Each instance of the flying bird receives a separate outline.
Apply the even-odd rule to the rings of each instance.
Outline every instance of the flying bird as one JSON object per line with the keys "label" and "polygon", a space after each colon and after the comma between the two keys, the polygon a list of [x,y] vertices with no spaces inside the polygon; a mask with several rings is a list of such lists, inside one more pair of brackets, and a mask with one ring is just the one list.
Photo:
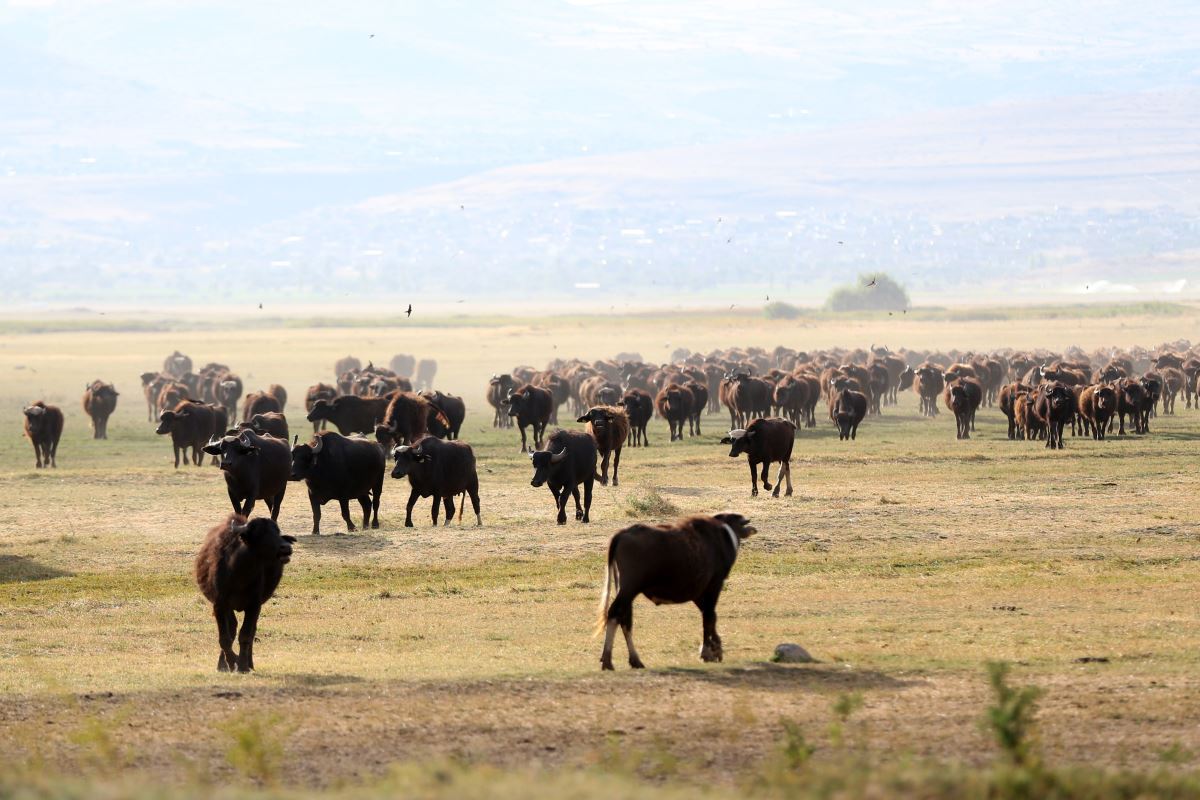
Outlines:
{"label": "flying bird", "polygon": [[375,34],[371,34],[367,37],[370,39],[371,39],[375,38]]}
{"label": "flying bird", "polygon": [[258,308],[261,310],[263,308],[263,304],[260,302],[258,305]]}
{"label": "flying bird", "polygon": [[736,304],[731,304],[729,308],[730,308],[730,310],[734,309],[735,305]]}
{"label": "flying bird", "polygon": [[770,301],[770,298],[768,293],[765,298],[766,301]]}
{"label": "flying bird", "polygon": [[731,243],[732,241],[732,237],[731,237],[727,239],[727,243]]}
{"label": "flying bird", "polygon": [[866,284],[864,288],[876,287],[876,278],[872,278],[870,282]]}
{"label": "flying bird", "polygon": [[840,240],[836,242],[838,243],[836,244],[843,245],[844,243],[844,242]]}
{"label": "flying bird", "polygon": [[405,313],[406,313],[406,317],[411,317],[412,311],[412,306],[410,302]]}

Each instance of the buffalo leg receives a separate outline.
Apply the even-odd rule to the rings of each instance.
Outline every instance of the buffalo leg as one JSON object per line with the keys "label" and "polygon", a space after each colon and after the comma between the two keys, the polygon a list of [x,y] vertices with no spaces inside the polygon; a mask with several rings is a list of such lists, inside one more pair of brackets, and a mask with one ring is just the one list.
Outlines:
{"label": "buffalo leg", "polygon": [[271,517],[273,521],[277,520],[278,516],[280,512],[283,500],[286,493],[287,484],[285,483],[276,495],[269,501],[271,512]]}
{"label": "buffalo leg", "polygon": [[38,442],[34,441],[33,446],[35,450],[35,454],[36,468],[39,469],[43,467],[42,458],[42,451],[40,446]]}
{"label": "buffalo leg", "polygon": [[173,445],[174,459],[174,466],[177,470],[179,466],[180,456],[180,449],[176,446]]}
{"label": "buffalo leg", "polygon": [[[444,524],[446,526],[450,526],[454,515],[455,507],[453,495],[448,495],[442,499],[445,507],[446,516]],[[436,504],[436,497],[435,499],[435,506]]]}
{"label": "buffalo leg", "polygon": [[239,650],[237,665],[237,671],[243,673],[253,671],[254,667],[253,660],[253,648],[258,618],[261,610],[261,605],[255,604],[249,604],[245,610],[241,628],[238,634]]}
{"label": "buffalo leg", "polygon": [[521,452],[523,453],[527,451],[527,439],[526,434],[525,425],[521,425],[519,426],[521,437]]}
{"label": "buffalo leg", "polygon": [[601,662],[602,670],[606,670],[610,671],[614,669],[612,662],[612,649],[615,636],[615,632],[618,626],[618,621],[614,618],[610,616],[606,622],[605,631],[605,639],[601,657]]}
{"label": "buffalo leg", "polygon": [[313,520],[312,535],[320,535],[319,527],[321,516],[321,504],[310,490],[309,497]]}
{"label": "buffalo leg", "polygon": [[235,671],[237,660],[232,648],[234,637],[236,633],[236,618],[231,610],[223,607],[215,606],[214,613],[217,623],[221,655],[218,662],[218,671]]}
{"label": "buffalo leg", "polygon": [[575,519],[578,521],[583,519],[584,515],[578,484],[571,490],[571,495],[574,500],[575,506]]}
{"label": "buffalo leg", "polygon": [[582,522],[586,523],[590,523],[590,507],[592,502],[593,488],[593,478],[589,477],[584,480],[584,508]]}
{"label": "buffalo leg", "polygon": [[758,477],[757,464],[753,461],[749,461],[750,473],[751,473],[752,497],[757,496],[758,494]]}
{"label": "buffalo leg", "polygon": [[480,512],[480,503],[477,484],[468,487],[468,492],[477,521],[477,526],[481,526],[482,524]]}
{"label": "buffalo leg", "polygon": [[615,488],[619,485],[618,480],[618,472],[621,453],[621,447],[618,447],[613,455],[614,459],[613,464],[612,484]]}
{"label": "buffalo leg", "polygon": [[570,493],[564,486],[560,491],[550,486],[550,490],[554,498],[557,512],[557,524],[561,525],[565,525],[566,521],[565,505]]}
{"label": "buffalo leg", "polygon": [[441,498],[436,495],[432,497],[431,511],[432,525],[436,528],[438,524],[440,511],[441,511]]}
{"label": "buffalo leg", "polygon": [[371,497],[369,492],[357,498],[363,514],[363,520],[362,526],[365,531],[370,527],[371,517]]}
{"label": "buffalo leg", "polygon": [[773,496],[778,498],[787,470],[787,461],[781,461],[777,474]]}
{"label": "buffalo leg", "polygon": [[[406,510],[406,514],[405,527],[414,527],[412,520],[412,512],[420,493],[414,488],[410,492],[410,496],[407,503]],[[436,515],[434,520],[436,525]]]}
{"label": "buffalo leg", "polygon": [[[761,481],[763,489],[768,491],[772,489],[772,486],[769,481],[769,469],[770,461],[764,461],[761,465]],[[778,493],[776,490],[776,497]]]}
{"label": "buffalo leg", "polygon": [[248,518],[249,518],[250,514],[256,503],[256,499],[252,496],[246,499],[243,509],[239,513]]}
{"label": "buffalo leg", "polygon": [[790,461],[784,461],[784,470],[783,470],[786,481],[786,487],[785,496],[793,496],[793,488],[791,478]]}
{"label": "buffalo leg", "polygon": [[608,486],[608,469],[611,452],[606,450],[604,453],[601,464],[601,471],[599,477],[601,485]]}
{"label": "buffalo leg", "polygon": [[723,652],[720,638],[716,629],[717,616],[715,610],[719,594],[714,592],[703,595],[694,602],[701,612],[703,629],[700,657],[704,662],[719,662],[723,660]]}
{"label": "buffalo leg", "polygon": [[340,498],[338,502],[340,507],[342,517],[346,523],[348,532],[353,532],[357,530],[351,518],[349,508],[349,498]]}

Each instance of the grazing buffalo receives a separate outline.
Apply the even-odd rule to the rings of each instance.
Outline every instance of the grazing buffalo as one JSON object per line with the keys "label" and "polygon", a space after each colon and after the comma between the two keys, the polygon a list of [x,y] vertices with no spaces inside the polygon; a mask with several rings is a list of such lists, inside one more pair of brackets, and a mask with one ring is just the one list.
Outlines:
{"label": "grazing buffalo", "polygon": [[391,401],[391,397],[371,398],[363,398],[351,395],[342,395],[331,400],[317,399],[307,417],[308,421],[315,422],[327,420],[333,423],[343,435],[358,433],[366,434],[374,431],[376,424],[383,420]]}
{"label": "grazing buffalo", "polygon": [[624,408],[628,419],[632,434],[630,442],[630,447],[648,446],[647,426],[654,413],[654,404],[650,394],[641,389],[631,388],[622,397],[621,404]]}
{"label": "grazing buffalo", "polygon": [[427,390],[432,389],[438,366],[436,360],[432,359],[420,359],[416,366],[416,374],[414,382],[414,386],[419,389]]}
{"label": "grazing buffalo", "polygon": [[969,378],[956,378],[946,384],[943,397],[946,408],[955,416],[956,424],[956,438],[961,440],[970,438],[975,413],[982,401],[983,395],[982,387],[976,380]]}
{"label": "grazing buffalo", "polygon": [[1047,427],[1046,447],[1052,449],[1062,449],[1064,445],[1063,440],[1063,433],[1065,425],[1073,420],[1077,405],[1075,395],[1069,387],[1057,381],[1042,386],[1038,394],[1035,412]]}
{"label": "grazing buffalo", "polygon": [[252,392],[243,399],[242,422],[248,421],[254,415],[272,412],[281,413],[282,407],[278,399],[273,395],[267,392]]}
{"label": "grazing buffalo", "polygon": [[286,439],[279,439],[273,436],[263,436],[248,430],[242,430],[236,436],[227,435],[219,439],[213,438],[203,447],[203,451],[219,458],[219,465],[226,479],[228,493],[235,514],[249,516],[257,500],[265,500],[273,520],[277,519],[290,476],[291,452]]}
{"label": "grazing buffalo", "polygon": [[464,401],[461,397],[445,394],[440,391],[433,392],[422,392],[420,396],[425,400],[429,408],[427,419],[427,428],[431,434],[443,439],[455,440],[459,438],[461,427],[465,419],[466,410]]}
{"label": "grazing buffalo", "polygon": [[163,368],[164,373],[176,379],[181,378],[186,374],[192,371],[193,367],[193,363],[191,358],[175,350],[172,354],[164,359]]}
{"label": "grazing buffalo", "polygon": [[764,490],[772,490],[768,475],[770,464],[776,462],[780,463],[773,495],[778,498],[781,484],[786,481],[786,496],[792,495],[793,489],[790,474],[790,460],[795,439],[796,425],[789,420],[778,418],[755,419],[744,429],[734,429],[720,443],[732,445],[729,456],[734,459],[743,453],[747,455],[751,474],[752,496],[758,496],[758,467],[761,463],[761,482]]}
{"label": "grazing buffalo", "polygon": [[113,385],[100,380],[96,380],[86,386],[82,401],[83,408],[91,420],[94,439],[107,439],[107,423],[110,416],[115,410],[119,394]]}
{"label": "grazing buffalo", "polygon": [[361,437],[346,437],[328,431],[315,434],[312,443],[293,445],[290,479],[295,481],[302,480],[306,482],[313,518],[312,535],[320,535],[321,506],[331,500],[338,500],[343,518],[351,532],[356,530],[349,513],[349,500],[357,499],[363,511],[363,527],[379,528],[378,512],[386,463],[384,453],[376,443]]}
{"label": "grazing buffalo", "polygon": [[914,378],[913,389],[920,399],[920,408],[923,415],[933,417],[938,415],[937,399],[942,395],[945,387],[945,378],[941,369],[931,364],[923,364],[914,371]]}
{"label": "grazing buffalo", "polygon": [[244,389],[243,383],[240,377],[227,371],[219,375],[213,388],[213,402],[222,406],[230,419],[235,418],[238,401],[242,396]]}
{"label": "grazing buffalo", "polygon": [[1094,440],[1104,440],[1109,423],[1117,409],[1117,393],[1111,386],[1100,384],[1085,387],[1080,394],[1078,402],[1078,412],[1084,422],[1084,434],[1090,432]]}
{"label": "grazing buffalo", "polygon": [[64,423],[64,415],[58,407],[40,400],[23,409],[24,418],[24,433],[34,446],[36,468],[51,467],[56,469],[56,454]]}
{"label": "grazing buffalo", "polygon": [[[312,412],[314,406],[318,400],[323,400],[328,403],[333,401],[338,395],[337,387],[324,383],[318,383],[309,387],[306,393],[305,400],[306,415]],[[313,422],[313,433],[325,429],[327,422],[325,418]]]}
{"label": "grazing buffalo", "polygon": [[494,375],[490,379],[486,397],[488,404],[492,406],[494,410],[493,428],[507,428],[512,426],[512,421],[507,412],[504,401],[514,389],[516,385],[514,378],[508,374]]}
{"label": "grazing buffalo", "polygon": [[[217,667],[218,671],[250,672],[254,669],[253,649],[261,607],[271,598],[281,579],[284,565],[290,561],[295,537],[282,535],[275,521],[262,518],[248,520],[243,516],[234,514],[209,531],[196,558],[195,577],[201,592],[212,605],[217,625],[220,651]],[[238,610],[244,612],[240,634],[235,614]],[[239,654],[232,651],[235,637],[239,644]]]}
{"label": "grazing buffalo", "polygon": [[428,402],[421,396],[410,392],[397,392],[392,395],[381,422],[373,427],[374,433],[381,446],[388,450],[395,444],[413,443],[426,435],[430,407]]}
{"label": "grazing buffalo", "polygon": [[608,468],[610,456],[613,456],[613,475],[612,486],[619,486],[618,474],[621,451],[629,433],[629,420],[624,410],[614,406],[596,406],[578,418],[577,422],[586,423],[586,431],[595,440],[601,463],[601,471],[597,477],[602,485],[608,486]]}
{"label": "grazing buffalo", "polygon": [[1008,436],[1010,440],[1017,439],[1018,427],[1016,408],[1016,399],[1023,394],[1027,394],[1032,391],[1032,387],[1018,382],[1012,382],[1003,386],[999,391],[998,406],[1007,419],[1008,423]]}
{"label": "grazing buffalo", "polygon": [[541,449],[545,431],[553,406],[553,397],[548,389],[525,384],[510,392],[502,402],[508,409],[508,416],[515,418],[521,434],[521,453],[528,449],[527,443],[526,428],[532,426],[532,435],[535,448]]}
{"label": "grazing buffalo", "polygon": [[626,642],[630,666],[635,669],[644,668],[632,640],[632,603],[640,593],[657,605],[694,602],[701,612],[703,624],[701,658],[705,663],[723,660],[723,646],[716,629],[716,607],[725,582],[736,560],[742,541],[757,532],[747,518],[737,513],[722,513],[714,516],[696,516],[682,520],[674,525],[634,525],[618,531],[609,542],[605,585],[602,596],[599,626],[606,634],[600,662],[603,670],[612,670],[612,648],[617,627],[621,627]]}
{"label": "grazing buffalo", "polygon": [[1117,415],[1119,422],[1119,435],[1125,435],[1125,417],[1129,416],[1134,433],[1140,434],[1144,433],[1142,410],[1145,404],[1145,392],[1143,386],[1138,380],[1131,378],[1120,380],[1114,387],[1117,393]]}
{"label": "grazing buffalo", "polygon": [[867,395],[853,387],[858,383],[853,379],[839,378],[831,381],[831,391],[829,403],[829,416],[839,430],[839,440],[856,440],[857,429],[867,414],[869,403]]}
{"label": "grazing buffalo", "polygon": [[660,390],[655,398],[655,407],[660,416],[668,422],[670,430],[670,441],[683,440],[683,426],[693,419],[693,397],[690,391],[686,387],[679,385],[668,385]]}
{"label": "grazing buffalo", "polygon": [[412,377],[415,369],[416,361],[414,356],[407,354],[398,354],[393,356],[389,363],[389,367],[396,375],[407,379]]}
{"label": "grazing buffalo", "polygon": [[157,372],[143,372],[140,377],[147,405],[148,415],[148,421],[156,421],[158,410],[157,401],[163,385],[172,379],[168,376]]}
{"label": "grazing buffalo", "polygon": [[338,360],[335,364],[334,372],[335,378],[339,378],[348,372],[352,372],[356,373],[362,370],[362,365],[360,359],[349,355]]}
{"label": "grazing buffalo", "polygon": [[238,429],[248,429],[259,435],[269,435],[282,440],[286,442],[290,437],[286,416],[278,412],[268,412],[263,414],[256,414],[247,421],[239,424]]}
{"label": "grazing buffalo", "polygon": [[[458,441],[444,441],[429,435],[413,445],[402,445],[391,450],[395,465],[391,473],[393,479],[408,478],[411,490],[406,509],[405,527],[413,527],[412,512],[418,497],[433,497],[431,513],[433,525],[437,526],[440,506],[444,504],[446,514],[444,525],[449,526],[453,518],[455,495],[469,495],[477,521],[477,526],[481,525],[477,470],[473,450],[468,444]],[[465,497],[459,503],[460,523]]]}
{"label": "grazing buffalo", "polygon": [[279,384],[271,384],[267,390],[267,394],[271,395],[278,401],[279,407],[278,411],[283,412],[287,406],[288,394],[285,388]]}
{"label": "grazing buffalo", "polygon": [[[597,451],[595,440],[586,432],[558,430],[547,440],[546,449],[533,452],[530,457],[534,472],[531,484],[534,488],[547,484],[555,500],[557,511],[557,523],[563,526],[566,522],[566,504],[569,497],[574,497],[576,509],[576,519],[586,523],[590,522],[590,508],[596,471]],[[584,489],[584,503],[580,505],[579,486],[582,482]]]}
{"label": "grazing buffalo", "polygon": [[175,468],[179,467],[181,455],[185,464],[188,458],[186,450],[190,447],[192,451],[191,459],[194,465],[199,466],[203,463],[203,449],[215,432],[216,421],[213,408],[197,402],[183,401],[170,410],[162,412],[156,433],[160,435],[170,434],[173,447]]}

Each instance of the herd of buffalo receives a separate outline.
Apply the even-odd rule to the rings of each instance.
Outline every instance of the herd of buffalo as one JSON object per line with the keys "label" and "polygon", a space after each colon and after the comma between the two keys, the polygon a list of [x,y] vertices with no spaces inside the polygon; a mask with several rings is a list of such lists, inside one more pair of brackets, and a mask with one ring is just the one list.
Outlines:
{"label": "herd of buffalo", "polygon": [[[793,494],[789,463],[798,430],[816,426],[816,406],[823,401],[841,440],[855,440],[862,421],[897,403],[899,391],[913,390],[923,416],[938,416],[940,402],[955,418],[957,439],[970,439],[979,407],[997,406],[1008,420],[1008,439],[1044,440],[1047,448],[1063,448],[1065,431],[1102,440],[1109,432],[1147,434],[1156,413],[1173,414],[1180,393],[1187,408],[1200,407],[1200,351],[1182,340],[1156,348],[974,353],[887,349],[798,351],[784,347],[731,349],[702,355],[677,350],[670,365],[649,364],[633,353],[601,361],[555,360],[542,371],[525,365],[489,378],[486,394],[496,428],[518,428],[521,450],[531,457],[533,487],[548,486],[554,498],[558,525],[567,523],[567,501],[573,499],[576,520],[589,522],[594,482],[618,484],[622,448],[651,446],[646,426],[655,414],[668,422],[671,442],[699,434],[704,414],[728,411],[730,457],[747,454],[753,495],[771,489],[769,466],[779,464],[773,494]],[[259,610],[279,581],[296,539],[281,534],[276,522],[289,482],[305,482],[317,535],[323,505],[336,499],[348,530],[355,531],[349,504],[358,501],[364,527],[378,528],[380,499],[389,457],[392,477],[410,482],[405,526],[419,497],[432,497],[431,519],[436,526],[443,506],[447,526],[470,498],[477,525],[482,524],[475,454],[458,436],[466,414],[463,399],[432,389],[437,363],[398,354],[385,369],[349,356],[336,362],[333,383],[315,383],[305,394],[306,419],[313,424],[311,440],[303,443],[288,429],[286,389],[277,384],[244,395],[244,382],[224,364],[210,363],[194,372],[192,359],[177,351],[166,358],[161,370],[141,374],[149,420],[172,441],[175,463],[202,465],[207,454],[223,473],[234,514],[210,531],[197,560],[196,577],[218,620],[221,670],[252,670],[252,646]],[[632,642],[632,600],[640,593],[657,602],[695,602],[704,616],[702,659],[721,660],[714,606],[742,541],[756,531],[741,514],[689,518],[673,526],[634,525],[617,533],[610,542],[601,624],[606,633],[601,665],[609,670],[615,629],[623,629],[631,666],[642,666]],[[25,434],[34,445],[37,467],[55,467],[64,418],[61,408],[38,401],[24,409]],[[107,439],[107,424],[120,396],[112,384],[97,380],[87,385],[82,401],[96,439]],[[548,430],[564,404],[583,429]],[[270,519],[248,518],[258,500],[267,504]],[[246,612],[240,634],[233,611]]]}

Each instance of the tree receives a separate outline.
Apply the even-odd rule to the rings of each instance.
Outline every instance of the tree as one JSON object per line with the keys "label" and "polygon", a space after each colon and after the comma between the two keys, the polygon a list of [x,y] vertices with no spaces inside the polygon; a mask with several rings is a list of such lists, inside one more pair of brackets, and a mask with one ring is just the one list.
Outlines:
{"label": "tree", "polygon": [[831,293],[825,304],[826,309],[837,312],[846,311],[879,310],[900,311],[907,309],[912,305],[905,288],[885,273],[878,272],[859,275],[857,284],[839,287]]}

